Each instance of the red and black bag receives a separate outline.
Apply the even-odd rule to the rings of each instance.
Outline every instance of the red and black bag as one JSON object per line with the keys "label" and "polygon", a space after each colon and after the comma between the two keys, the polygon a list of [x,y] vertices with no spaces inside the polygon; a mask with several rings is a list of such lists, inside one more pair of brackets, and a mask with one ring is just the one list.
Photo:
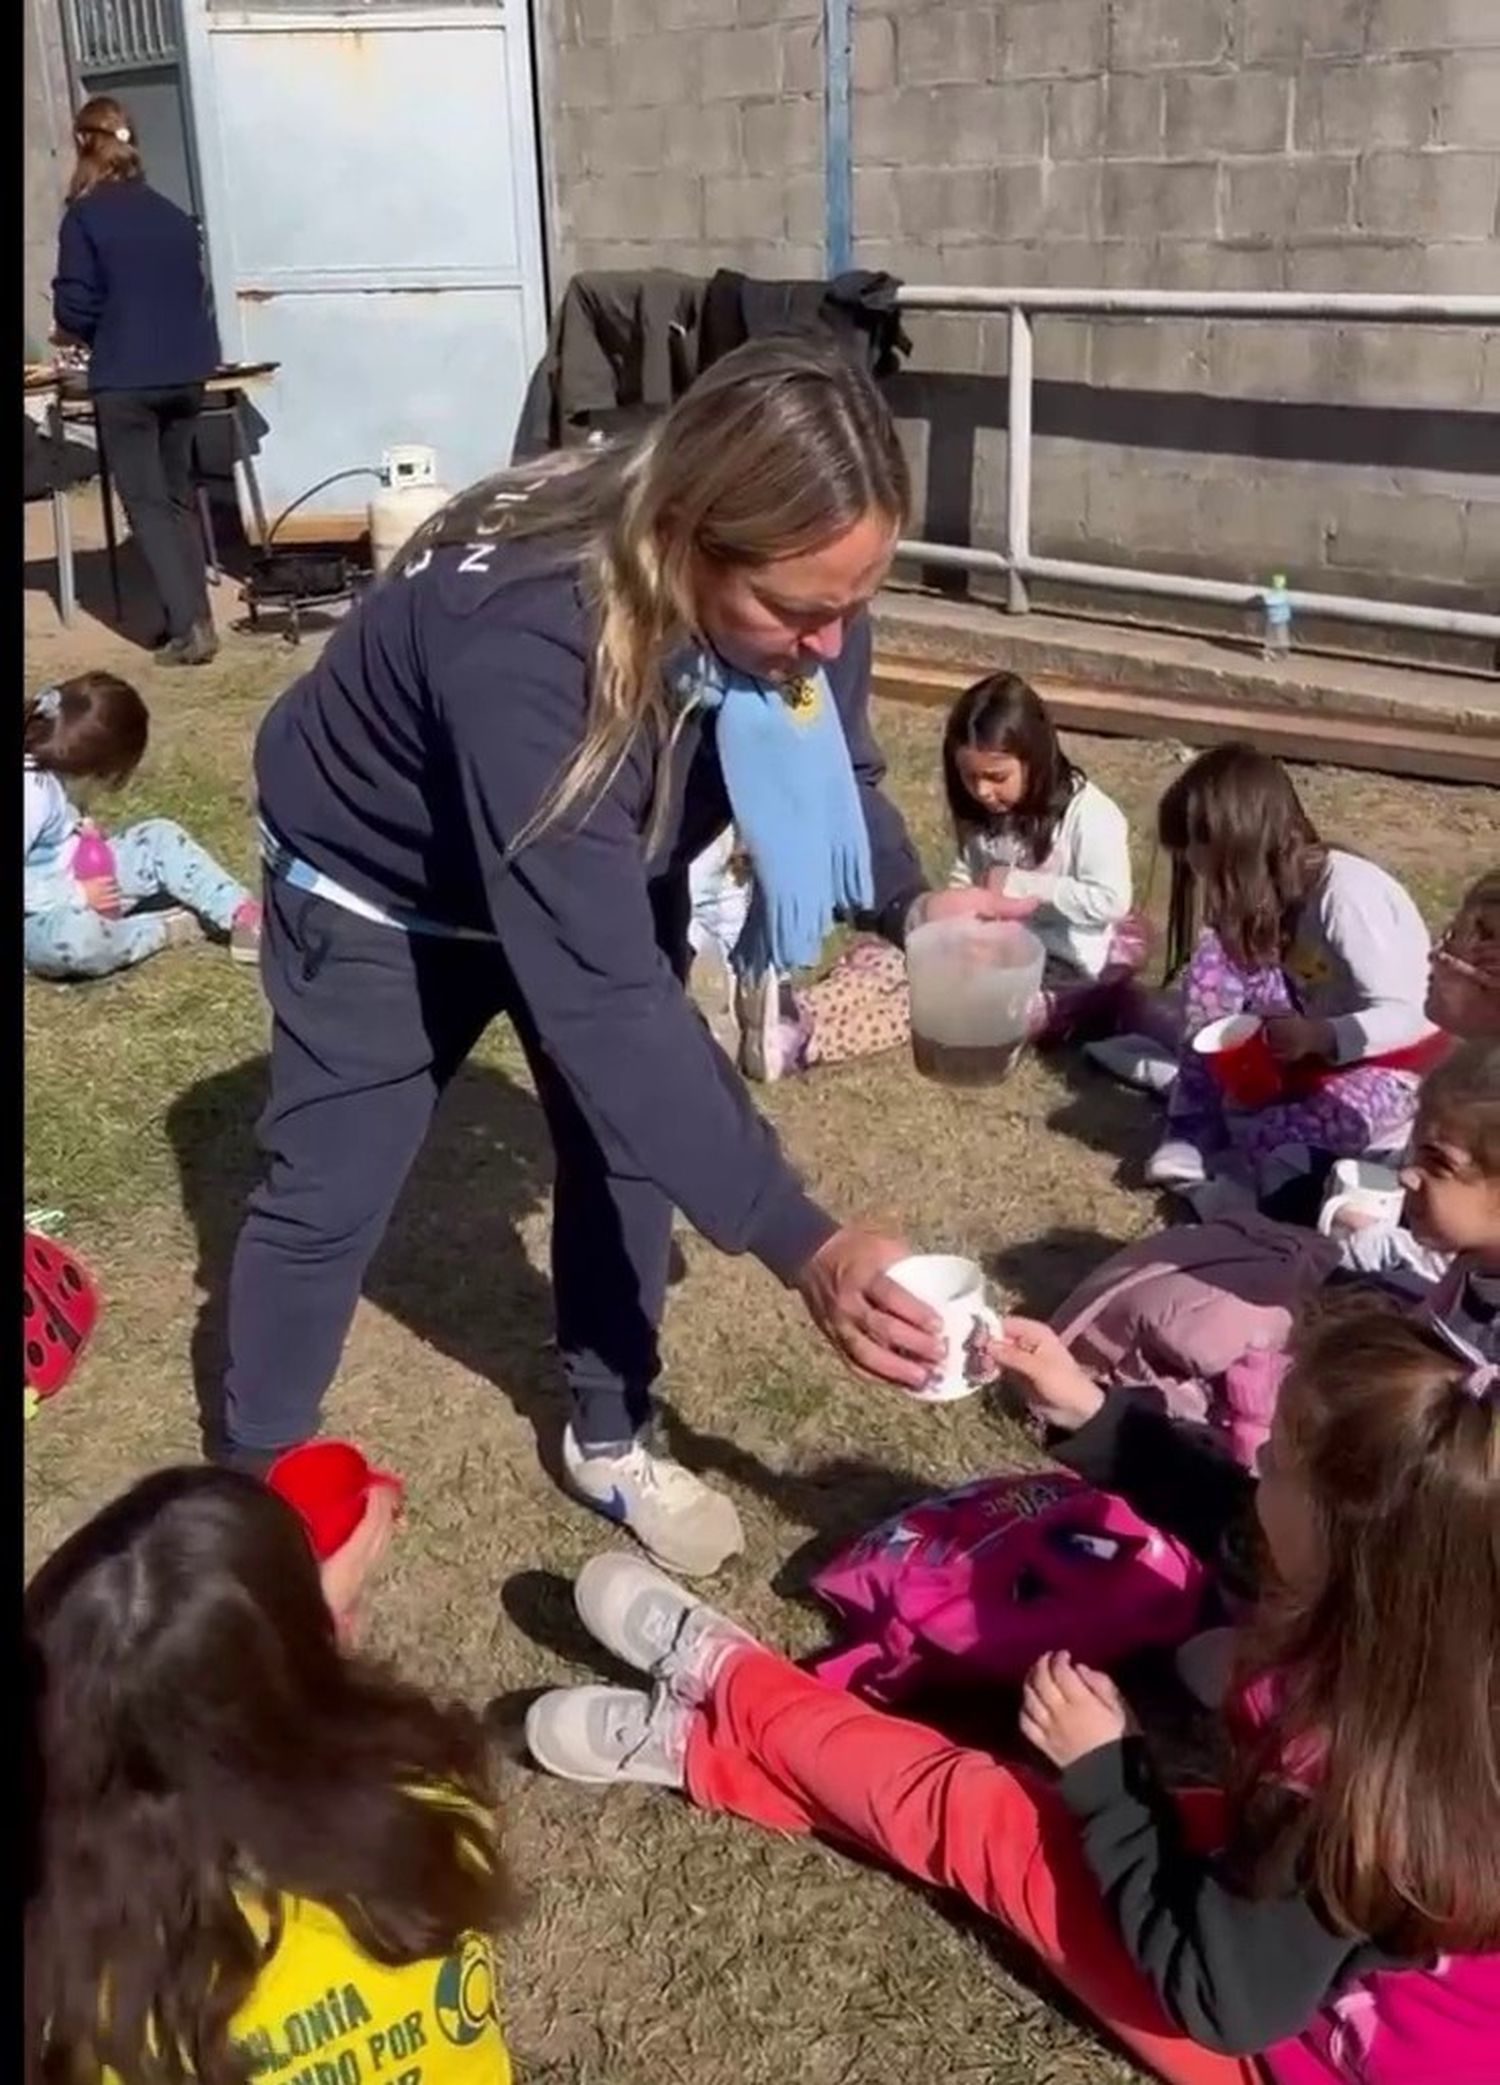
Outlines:
{"label": "red and black bag", "polygon": [[24,1382],[42,1399],[55,1394],[70,1377],[98,1319],[99,1301],[94,1282],[74,1255],[56,1242],[34,1231],[25,1231],[23,1254],[23,1336]]}

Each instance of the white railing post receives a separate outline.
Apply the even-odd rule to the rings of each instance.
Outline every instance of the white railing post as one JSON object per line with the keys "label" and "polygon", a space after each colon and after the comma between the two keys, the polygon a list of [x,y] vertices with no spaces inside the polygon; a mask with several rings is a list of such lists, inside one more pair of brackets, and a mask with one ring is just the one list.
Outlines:
{"label": "white railing post", "polygon": [[1033,363],[1033,332],[1029,312],[1013,304],[1009,310],[1006,549],[1010,562],[1007,586],[1007,610],[1015,614],[1025,614],[1030,606],[1025,573],[1030,554]]}

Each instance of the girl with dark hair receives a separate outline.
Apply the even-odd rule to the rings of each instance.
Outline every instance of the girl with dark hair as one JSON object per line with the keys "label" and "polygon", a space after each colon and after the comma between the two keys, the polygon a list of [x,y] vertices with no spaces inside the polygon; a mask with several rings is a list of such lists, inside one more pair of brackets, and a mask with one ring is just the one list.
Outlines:
{"label": "girl with dark hair", "polygon": [[[1148,928],[1133,912],[1128,826],[1120,808],[1069,759],[1037,691],[1015,674],[998,673],[973,684],[956,702],[946,722],[942,752],[943,782],[957,850],[948,888],[984,890],[993,900],[992,917],[1023,920],[1047,950],[1047,966],[1032,1021],[1033,1040],[1059,1041],[1085,1027],[1107,1028],[1114,1001],[1146,958]],[[903,1045],[911,1031],[905,967],[900,954],[865,940],[848,951],[822,981],[799,990],[774,1031],[748,1038],[753,1075],[771,1079],[820,1064],[840,1062]]]}
{"label": "girl with dark hair", "polygon": [[[1191,1191],[1236,1153],[1262,1193],[1305,1166],[1308,1152],[1353,1158],[1373,1149],[1399,1148],[1412,1117],[1421,1076],[1442,1054],[1444,1039],[1423,1010],[1431,946],[1421,915],[1403,887],[1376,863],[1323,842],[1282,763],[1246,744],[1229,742],[1197,757],[1165,792],[1158,810],[1158,838],[1172,859],[1168,972],[1182,972],[1186,1038],[1168,1108],[1168,1135],[1147,1166],[1152,1184]],[[1281,1067],[1281,1097],[1260,1108],[1228,1108],[1192,1038],[1212,1021],[1243,1013],[1261,1016],[1270,1051]]]}
{"label": "girl with dark hair", "polygon": [[1054,1651],[1028,1674],[1018,1722],[1032,1759],[998,1759],[871,1706],[795,1667],[633,1557],[594,1557],[574,1588],[580,1618],[603,1646],[644,1674],[653,1690],[574,1686],[541,1697],[527,1715],[529,1749],[547,1771],[600,1786],[631,1780],[681,1789],[692,1803],[788,1833],[817,1833],[965,1899],[1016,1939],[1152,2074],[1184,2085],[1492,2085],[1500,2041],[1500,1372],[1428,1329],[1359,1302],[1301,1335],[1257,1479],[1227,1459],[1208,1431],[1169,1419],[1149,1391],[1103,1392],[1045,1326],[1011,1318],[991,1357],[1021,1379],[1060,1461],[1181,1538],[1213,1566],[1235,1561],[1251,1602],[1233,1643],[1223,1721],[1226,1788],[1170,1791],[1112,1679]]}
{"label": "girl with dark hair", "polygon": [[60,231],[54,292],[55,340],[89,349],[88,372],[102,446],[141,553],[160,597],[164,626],[158,649],[164,664],[188,666],[207,663],[218,651],[207,596],[205,554],[194,504],[192,458],[204,382],[219,365],[220,349],[204,275],[199,229],[191,217],[147,184],[132,121],[115,98],[98,94],[80,108],[73,127],[77,156]]}
{"label": "girl with dark hair", "polygon": [[252,1477],[204,1468],[156,1472],[95,1516],[43,1564],[25,1593],[36,1868],[24,1915],[27,2085],[89,2079],[136,2085],[234,2085],[296,2069],[315,2050],[317,2076],[398,2075],[416,2049],[424,2085],[507,2085],[510,2071],[496,2011],[491,1943],[512,1913],[512,1893],[499,1848],[485,1738],[467,1709],[442,1705],[341,1649],[310,1544],[293,1510]]}
{"label": "girl with dark hair", "polygon": [[1456,914],[1434,948],[1426,1007],[1427,1017],[1451,1035],[1472,1039],[1500,1039],[1500,869],[1492,869],[1480,877],[1467,891]]}
{"label": "girl with dark hair", "polygon": [[[124,785],[145,756],[149,726],[147,707],[133,686],[113,674],[91,671],[27,697],[23,714],[23,773],[24,961],[32,974],[55,980],[97,979],[137,964],[164,950],[200,941],[206,924],[224,938],[234,961],[255,963],[260,948],[260,905],[192,837],[171,820],[149,819],[119,830],[108,840],[113,875],[77,874],[86,820],[78,800]],[[143,902],[164,897],[176,901],[169,909],[136,910]]]}

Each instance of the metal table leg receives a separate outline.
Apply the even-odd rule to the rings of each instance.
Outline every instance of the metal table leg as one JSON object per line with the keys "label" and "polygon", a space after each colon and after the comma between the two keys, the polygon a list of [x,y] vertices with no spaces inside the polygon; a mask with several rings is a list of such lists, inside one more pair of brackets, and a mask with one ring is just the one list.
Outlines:
{"label": "metal table leg", "polygon": [[76,608],[76,581],[70,513],[66,487],[62,480],[64,437],[61,403],[58,399],[49,406],[47,420],[49,439],[53,449],[53,481],[51,496],[55,557],[58,579],[58,607],[60,620],[65,627],[73,624]]}
{"label": "metal table leg", "polygon": [[259,549],[267,549],[269,532],[266,514],[254,462],[252,446],[246,435],[241,417],[243,393],[236,391],[230,393],[230,422],[234,477],[253,520]]}

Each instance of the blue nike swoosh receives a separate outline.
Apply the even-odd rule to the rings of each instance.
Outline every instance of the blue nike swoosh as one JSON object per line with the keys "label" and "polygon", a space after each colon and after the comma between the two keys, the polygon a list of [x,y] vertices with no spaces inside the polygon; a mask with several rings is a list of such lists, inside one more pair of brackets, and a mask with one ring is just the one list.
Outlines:
{"label": "blue nike swoosh", "polygon": [[619,1523],[625,1523],[628,1513],[628,1505],[625,1495],[618,1487],[613,1487],[608,1497],[593,1497],[588,1501],[601,1514]]}

